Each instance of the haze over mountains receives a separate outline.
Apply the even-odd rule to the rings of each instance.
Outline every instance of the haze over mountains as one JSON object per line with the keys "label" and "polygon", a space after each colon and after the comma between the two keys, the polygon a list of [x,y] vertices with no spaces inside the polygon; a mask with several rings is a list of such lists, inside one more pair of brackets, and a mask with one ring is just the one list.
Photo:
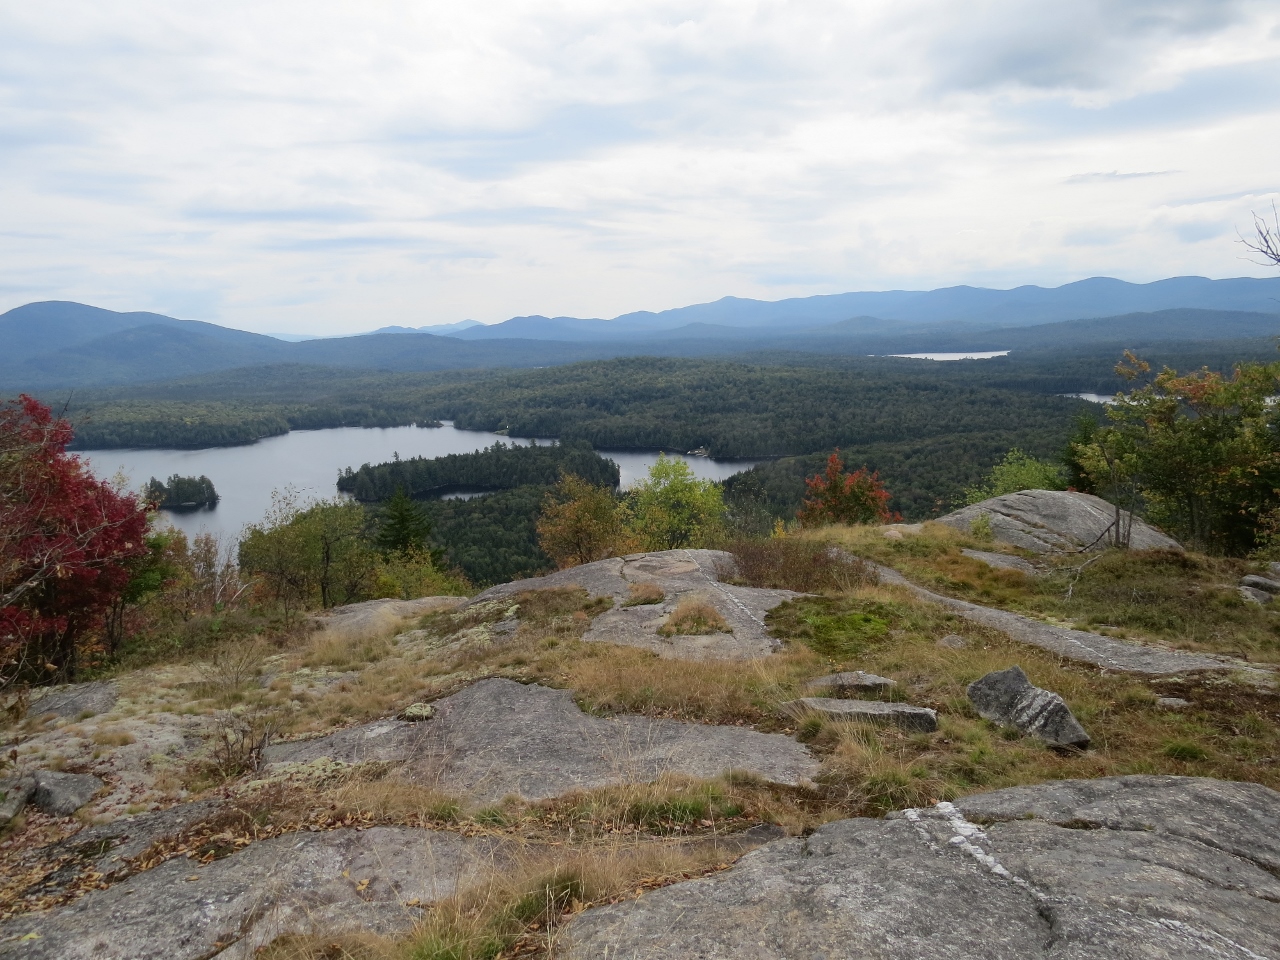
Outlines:
{"label": "haze over mountains", "polygon": [[398,371],[541,366],[627,355],[690,356],[730,355],[759,350],[863,354],[977,350],[1025,350],[1105,344],[1261,338],[1280,334],[1280,279],[1210,279],[1183,276],[1143,285],[1099,277],[1054,288],[1026,286],[1009,290],[957,287],[921,292],[850,293],[770,302],[732,298],[655,313],[633,312],[610,320],[530,316],[486,326],[470,321],[425,328],[389,327],[364,335],[294,341],[150,313],[121,313],[73,302],[51,301],[28,304],[0,315],[0,387],[6,391],[94,386],[161,380],[240,367],[285,363]]}

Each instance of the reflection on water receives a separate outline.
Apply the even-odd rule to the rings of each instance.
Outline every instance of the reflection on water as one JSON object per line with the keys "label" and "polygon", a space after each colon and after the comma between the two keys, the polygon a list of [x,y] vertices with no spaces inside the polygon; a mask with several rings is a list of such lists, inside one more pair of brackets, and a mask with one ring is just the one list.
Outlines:
{"label": "reflection on water", "polygon": [[[140,488],[152,476],[163,479],[175,474],[182,476],[209,476],[221,498],[217,507],[183,511],[164,511],[172,523],[191,537],[205,529],[224,538],[237,538],[246,524],[260,521],[270,507],[272,491],[292,486],[304,500],[336,496],[336,478],[342,469],[391,460],[397,453],[402,459],[474,452],[500,441],[520,446],[533,442],[482,431],[461,430],[448,423],[441,427],[347,428],[292,432],[247,445],[193,450],[165,449],[92,450],[79,452],[97,476],[109,478],[121,472],[132,489]],[[645,475],[658,453],[603,452],[619,464],[624,487]],[[686,457],[695,475],[719,480],[754,465],[755,461],[715,461],[702,457]],[[475,493],[454,493],[459,497],[468,498]]]}
{"label": "reflection on water", "polygon": [[1060,394],[1061,396],[1081,399],[1096,403],[1106,404],[1110,404],[1114,402],[1114,395],[1106,395],[1095,393],[1080,392]]}
{"label": "reflection on water", "polygon": [[[683,460],[688,463],[693,473],[701,479],[721,480],[755,466],[760,461],[752,460],[715,460],[700,456],[688,456],[676,453],[666,453],[667,456]],[[627,489],[646,476],[650,466],[657,461],[658,454],[650,452],[600,450],[600,454],[614,461],[619,466],[621,477],[620,484],[623,489]]]}
{"label": "reflection on water", "polygon": [[1006,356],[1010,353],[1009,349],[1002,351],[972,352],[942,352],[892,355],[899,358],[922,359],[940,361],[951,361],[971,359],[988,359]]}

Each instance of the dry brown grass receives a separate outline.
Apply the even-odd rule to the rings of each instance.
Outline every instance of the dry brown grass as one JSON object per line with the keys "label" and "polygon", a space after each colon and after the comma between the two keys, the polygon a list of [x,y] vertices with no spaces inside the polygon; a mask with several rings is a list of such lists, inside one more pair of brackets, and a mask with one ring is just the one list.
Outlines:
{"label": "dry brown grass", "polygon": [[668,773],[651,782],[610,785],[533,804],[523,814],[537,824],[572,828],[573,835],[586,838],[614,834],[694,835],[705,838],[729,838],[745,828],[763,822],[774,823],[797,835],[839,814],[816,791],[773,784],[746,772],[731,772],[709,780]]}
{"label": "dry brown grass", "polygon": [[112,727],[97,730],[92,737],[92,742],[98,745],[116,747],[128,745],[136,742],[135,737],[126,730]]}
{"label": "dry brown grass", "polygon": [[[434,698],[456,686],[458,678],[447,676],[449,667],[432,660],[414,661],[397,658],[388,658],[367,667],[356,676],[330,685],[321,695],[302,703],[283,719],[282,733],[297,734],[328,731],[335,728],[391,715],[410,703]],[[288,691],[275,691],[272,695],[277,702],[289,699]]]}
{"label": "dry brown grass", "polygon": [[432,787],[381,775],[382,771],[374,768],[355,771],[324,791],[317,800],[338,815],[371,820],[381,823],[434,824],[456,821],[462,814],[463,805],[457,798]]}
{"label": "dry brown grass", "polygon": [[665,592],[655,584],[650,582],[638,582],[630,585],[628,598],[621,605],[627,607],[661,603],[666,597]]}
{"label": "dry brown grass", "polygon": [[680,635],[690,636],[732,632],[730,627],[719,612],[707,601],[695,598],[689,598],[680,602],[664,623],[658,630],[659,634],[669,637]]}
{"label": "dry brown grass", "polygon": [[499,955],[553,956],[563,926],[586,907],[633,897],[643,891],[701,875],[726,866],[724,853],[712,846],[690,847],[674,843],[651,842],[642,844],[618,840],[589,847],[529,848],[508,852],[479,878],[454,895],[432,905],[412,933],[398,941],[360,935],[324,935],[296,936],[281,940],[257,954],[267,960],[492,960]]}
{"label": "dry brown grass", "polygon": [[308,647],[300,657],[300,664],[310,667],[330,667],[342,670],[357,669],[387,657],[393,650],[391,638],[411,626],[413,619],[398,616],[389,610],[377,610],[359,625],[336,625],[322,627],[311,636]]}
{"label": "dry brown grass", "polygon": [[547,650],[536,646],[526,654],[512,651],[513,675],[575,690],[587,710],[610,713],[631,713],[715,723],[774,724],[777,704],[796,695],[802,682],[823,672],[823,662],[806,648],[796,647],[769,657],[745,661],[686,661],[661,658],[646,650],[598,642],[569,642]]}

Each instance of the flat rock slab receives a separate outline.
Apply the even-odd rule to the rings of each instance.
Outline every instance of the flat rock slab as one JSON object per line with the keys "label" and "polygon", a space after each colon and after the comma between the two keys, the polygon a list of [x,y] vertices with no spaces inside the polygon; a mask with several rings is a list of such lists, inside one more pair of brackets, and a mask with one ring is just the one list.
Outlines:
{"label": "flat rock slab", "polygon": [[[979,517],[988,516],[993,536],[997,541],[1040,554],[1069,553],[1105,548],[1108,544],[1108,534],[1115,520],[1115,506],[1097,497],[1074,491],[1027,490],[993,498],[968,506],[939,518],[939,522],[968,532]],[[1140,520],[1130,519],[1126,513],[1124,522],[1131,524],[1130,546],[1135,549],[1183,549],[1176,541]]]}
{"label": "flat rock slab", "polygon": [[393,626],[409,617],[421,617],[436,611],[448,611],[468,602],[466,596],[420,596],[414,600],[367,600],[363,603],[349,603],[344,607],[336,607],[311,619],[326,630],[374,630],[386,626]]}
{"label": "flat rock slab", "polygon": [[897,685],[894,680],[861,671],[848,671],[816,678],[805,683],[803,688],[808,691],[823,692],[829,695],[842,696],[850,692],[887,690]]}
{"label": "flat rock slab", "polygon": [[542,799],[609,784],[652,781],[667,772],[710,778],[731,770],[747,770],[773,782],[793,785],[814,777],[819,767],[806,748],[785,736],[742,729],[627,716],[604,718],[584,714],[574,702],[571,692],[495,678],[479,682],[435,704],[435,717],[415,724],[391,720],[355,727],[320,739],[275,745],[267,751],[269,764],[308,762],[323,757],[348,763],[373,760],[393,763],[401,776],[486,803],[514,794],[530,799]]}
{"label": "flat rock slab", "polygon": [[494,858],[496,849],[490,842],[413,828],[379,827],[291,834],[264,841],[205,866],[179,858],[47,913],[20,916],[0,926],[0,957],[21,957],[27,960],[195,960],[213,955],[240,960],[283,933],[356,928],[389,934],[409,928],[422,912],[405,901],[431,902],[449,894]]}
{"label": "flat rock slab", "polygon": [[[674,550],[609,559],[563,570],[544,577],[517,581],[492,588],[478,595],[472,603],[507,597],[522,591],[562,587],[583,587],[593,596],[613,597],[615,608],[596,617],[583,640],[615,643],[648,649],[664,657],[687,659],[749,659],[769,655],[781,647],[778,640],[770,636],[764,621],[766,614],[780,603],[801,595],[787,590],[768,590],[722,583],[722,573],[733,568],[733,555],[720,550]],[[662,636],[657,632],[681,601],[692,597],[712,605],[728,624],[731,632],[699,636]],[[666,594],[662,603],[628,607],[620,606],[629,597],[632,584],[653,583]]]}
{"label": "flat rock slab", "polygon": [[982,718],[1036,737],[1053,746],[1068,746],[1083,749],[1092,741],[1059,695],[1032,685],[1023,670],[1016,665],[1003,671],[990,673],[969,685],[966,693]]}
{"label": "flat rock slab", "polygon": [[937,715],[934,710],[906,704],[889,702],[824,698],[802,698],[784,703],[781,708],[792,715],[799,716],[808,711],[832,719],[895,725],[904,729],[917,732],[933,732],[937,730]]}
{"label": "flat rock slab", "polygon": [[1032,577],[1038,573],[1037,569],[1028,561],[1020,557],[1003,554],[965,548],[960,551],[965,556],[978,560],[993,568],[1013,570]]}
{"label": "flat rock slab", "polygon": [[1088,632],[1053,626],[1016,613],[990,608],[938,594],[916,585],[891,568],[876,564],[882,584],[902,586],[921,598],[940,604],[966,619],[1001,631],[1013,639],[1047,650],[1065,658],[1120,672],[1159,675],[1198,671],[1248,668],[1248,665],[1222,657],[1168,650],[1106,637]]}
{"label": "flat rock slab", "polygon": [[51,714],[72,719],[111,712],[119,698],[116,685],[110,682],[91,682],[53,688],[30,704],[27,712],[29,716],[37,717]]}
{"label": "flat rock slab", "polygon": [[452,609],[467,602],[466,597],[424,597],[411,600],[379,599],[332,608],[324,614],[313,617],[313,621],[325,629],[358,631],[379,629],[396,625],[399,621],[444,609]]}
{"label": "flat rock slab", "polygon": [[[1280,882],[1274,874],[1274,847],[1280,837],[1280,794],[1255,785],[1177,778],[1126,777],[1019,788],[877,819],[852,819],[825,825],[808,838],[777,841],[748,854],[728,871],[654,891],[630,902],[585,911],[566,928],[561,955],[572,960],[663,958],[674,960],[867,957],[879,960],[1025,960],[1034,956],[1081,960],[1257,959],[1280,956]],[[988,826],[972,821],[982,812]]]}

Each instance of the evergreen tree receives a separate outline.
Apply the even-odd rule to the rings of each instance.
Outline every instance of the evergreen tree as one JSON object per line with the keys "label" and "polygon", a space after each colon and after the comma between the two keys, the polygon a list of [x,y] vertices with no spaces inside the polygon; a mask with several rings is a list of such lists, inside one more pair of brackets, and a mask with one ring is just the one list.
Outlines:
{"label": "evergreen tree", "polygon": [[405,494],[403,487],[398,487],[382,509],[376,536],[377,545],[386,552],[406,553],[423,549],[432,531],[432,524],[424,508]]}

